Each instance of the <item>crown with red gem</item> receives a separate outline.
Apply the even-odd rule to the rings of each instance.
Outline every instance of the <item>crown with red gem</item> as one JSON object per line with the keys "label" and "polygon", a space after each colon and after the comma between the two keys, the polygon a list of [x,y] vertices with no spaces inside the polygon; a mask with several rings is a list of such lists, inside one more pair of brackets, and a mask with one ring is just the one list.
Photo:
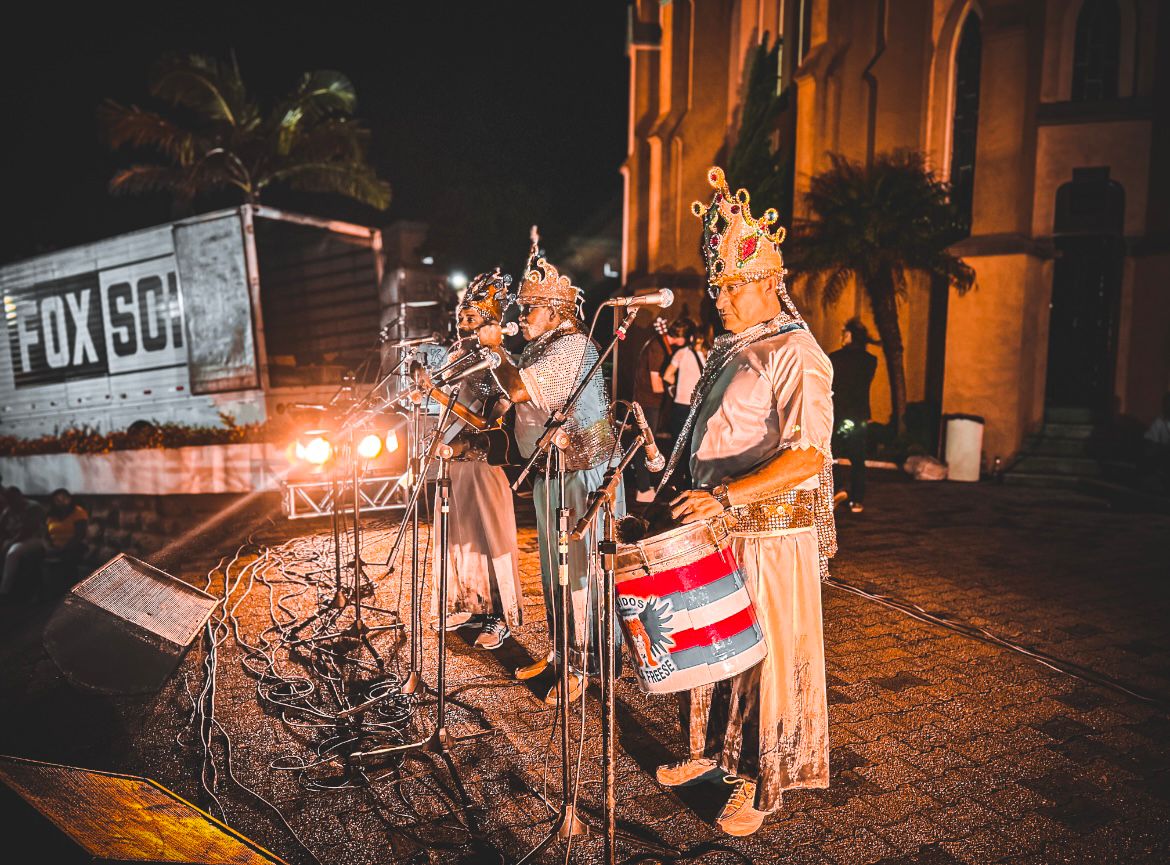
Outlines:
{"label": "crown with red gem", "polygon": [[781,226],[771,229],[778,221],[778,212],[770,207],[756,220],[752,217],[749,205],[750,197],[746,189],[739,189],[734,196],[730,193],[723,170],[717,166],[708,170],[707,179],[715,191],[710,206],[697,201],[692,204],[692,213],[703,220],[702,249],[709,284],[717,289],[776,276],[782,281],[786,272],[780,248],[787,231]]}
{"label": "crown with red gem", "polygon": [[468,284],[459,308],[472,308],[477,310],[488,319],[498,322],[513,300],[509,293],[512,277],[502,273],[500,268],[496,267],[493,272],[486,272],[478,275]]}

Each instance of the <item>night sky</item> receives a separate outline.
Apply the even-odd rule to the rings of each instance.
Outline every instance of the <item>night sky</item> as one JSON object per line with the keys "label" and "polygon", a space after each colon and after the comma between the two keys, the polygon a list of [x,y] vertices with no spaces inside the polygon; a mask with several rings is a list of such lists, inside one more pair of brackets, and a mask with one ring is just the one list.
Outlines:
{"label": "night sky", "polygon": [[166,197],[112,198],[105,190],[110,175],[130,157],[109,152],[98,129],[95,110],[104,98],[148,106],[147,77],[152,64],[166,51],[236,54],[247,86],[263,105],[292,88],[305,70],[336,69],[353,79],[359,98],[358,114],[373,132],[372,161],[393,186],[394,202],[385,213],[320,196],[308,198],[272,191],[263,203],[380,226],[402,217],[438,223],[437,242],[447,264],[472,269],[522,257],[528,223],[539,222],[550,250],[566,235],[620,214],[620,165],[625,156],[627,107],[626,2],[599,0],[589,3],[311,4],[157,4],[151,17],[102,3],[79,13],[52,3],[22,6],[33,20],[9,31],[0,60],[4,67],[5,231],[0,234],[0,263],[168,221],[171,211]]}

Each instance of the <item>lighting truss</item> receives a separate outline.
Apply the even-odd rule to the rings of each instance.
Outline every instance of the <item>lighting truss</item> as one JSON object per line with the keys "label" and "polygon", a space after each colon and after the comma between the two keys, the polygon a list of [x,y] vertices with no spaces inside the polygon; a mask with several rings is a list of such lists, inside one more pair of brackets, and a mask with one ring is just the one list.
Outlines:
{"label": "lighting truss", "polygon": [[[282,484],[282,506],[285,515],[289,520],[330,516],[333,508],[334,484],[328,480],[307,482],[286,482]],[[401,474],[388,475],[371,475],[361,478],[358,485],[361,512],[366,513],[401,509],[405,507],[408,496],[408,478]],[[336,487],[342,512],[352,512],[352,491],[349,483],[339,483]]]}

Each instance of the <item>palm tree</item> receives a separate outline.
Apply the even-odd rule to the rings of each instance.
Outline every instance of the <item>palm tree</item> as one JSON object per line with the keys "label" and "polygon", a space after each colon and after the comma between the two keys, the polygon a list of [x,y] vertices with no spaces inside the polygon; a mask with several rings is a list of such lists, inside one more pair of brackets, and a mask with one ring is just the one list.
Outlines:
{"label": "palm tree", "polygon": [[293,91],[265,113],[248,94],[234,57],[229,62],[201,55],[166,56],[150,74],[149,93],[169,108],[164,114],[107,100],[99,112],[112,149],[128,146],[156,151],[164,163],[134,164],[117,172],[108,184],[114,194],[171,193],[177,205],[186,208],[201,194],[235,188],[247,203],[256,203],[272,183],[303,191],[339,194],[383,210],[390,204],[390,187],[365,159],[370,134],[354,116],[357,98],[352,84],[342,73],[324,70],[305,73]]}
{"label": "palm tree", "polygon": [[788,250],[794,272],[808,279],[813,290],[820,290],[826,307],[835,302],[853,279],[860,285],[870,305],[882,343],[891,391],[892,425],[901,434],[906,402],[904,351],[897,306],[899,296],[905,297],[908,273],[917,273],[945,281],[961,294],[975,286],[974,270],[947,248],[963,236],[958,213],[949,200],[949,187],[927,171],[921,154],[901,151],[877,156],[869,166],[855,163],[838,154],[830,154],[831,168],[813,177],[805,200],[812,218],[799,222]]}

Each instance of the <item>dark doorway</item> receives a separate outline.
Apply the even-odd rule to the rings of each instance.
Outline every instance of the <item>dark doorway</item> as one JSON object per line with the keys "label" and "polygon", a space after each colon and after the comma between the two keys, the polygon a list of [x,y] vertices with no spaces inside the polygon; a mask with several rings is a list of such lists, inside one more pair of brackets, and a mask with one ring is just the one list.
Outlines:
{"label": "dark doorway", "polygon": [[1107,418],[1112,408],[1121,277],[1124,255],[1123,224],[1124,192],[1120,185],[1109,179],[1107,168],[1074,170],[1073,182],[1062,185],[1057,193],[1055,243],[1058,256],[1054,268],[1049,337],[1046,400],[1049,407],[1086,409],[1099,419]]}

